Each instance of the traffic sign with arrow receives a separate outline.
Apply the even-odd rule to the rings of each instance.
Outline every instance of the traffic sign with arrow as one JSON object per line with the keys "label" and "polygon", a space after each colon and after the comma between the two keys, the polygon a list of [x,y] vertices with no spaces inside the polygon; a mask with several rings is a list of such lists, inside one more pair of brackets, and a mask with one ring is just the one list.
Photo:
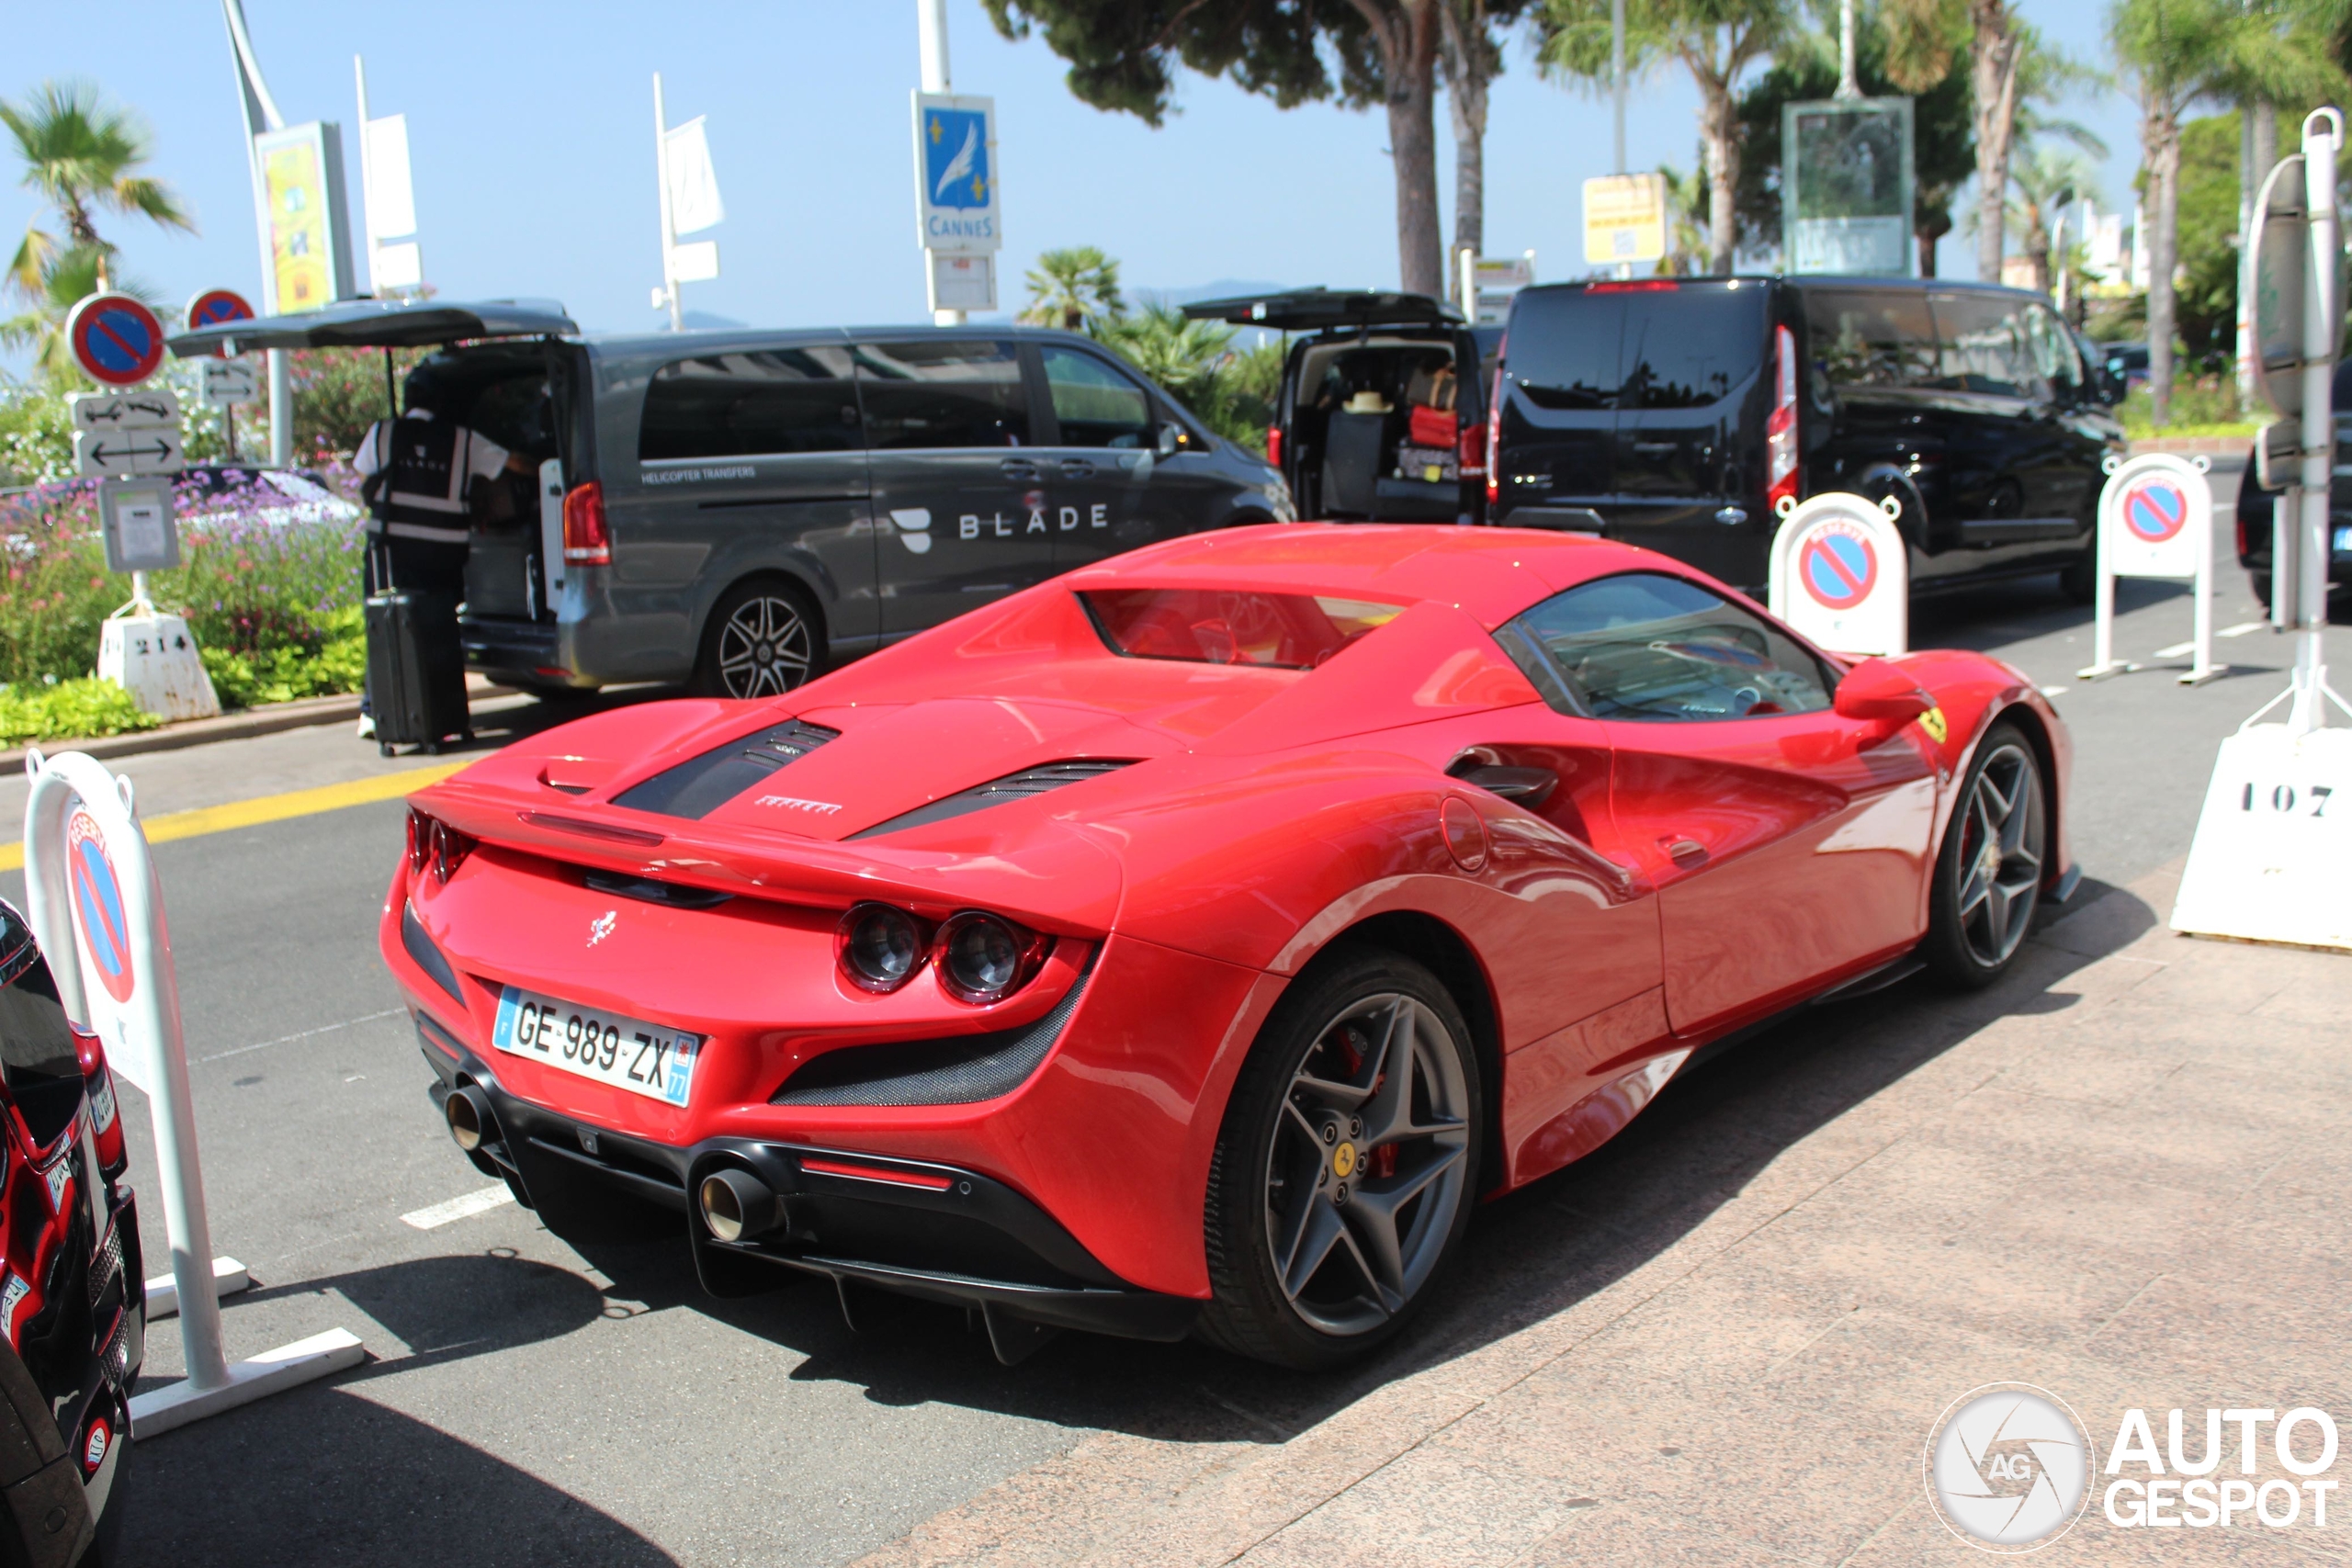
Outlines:
{"label": "traffic sign with arrow", "polygon": [[164,426],[177,427],[181,412],[176,395],[168,389],[155,388],[131,391],[74,394],[70,400],[73,422],[76,431],[113,432]]}
{"label": "traffic sign with arrow", "polygon": [[78,473],[85,477],[107,478],[130,475],[175,473],[185,467],[186,457],[181,432],[175,426],[155,426],[107,432],[77,431],[74,444]]}

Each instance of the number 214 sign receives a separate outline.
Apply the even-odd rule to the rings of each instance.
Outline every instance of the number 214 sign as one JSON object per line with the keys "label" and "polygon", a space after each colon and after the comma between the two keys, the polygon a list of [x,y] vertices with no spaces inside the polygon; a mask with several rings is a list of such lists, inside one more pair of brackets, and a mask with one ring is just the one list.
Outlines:
{"label": "number 214 sign", "polygon": [[2297,737],[2284,726],[2265,724],[2244,728],[2222,742],[2171,922],[2176,931],[2352,950],[2352,798],[2339,804],[2334,797],[2352,791],[2352,729],[2320,729]]}

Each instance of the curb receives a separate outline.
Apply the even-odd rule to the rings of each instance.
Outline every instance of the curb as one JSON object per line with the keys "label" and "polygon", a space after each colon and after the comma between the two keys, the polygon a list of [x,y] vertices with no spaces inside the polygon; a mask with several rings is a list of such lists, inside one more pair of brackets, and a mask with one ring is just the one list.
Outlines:
{"label": "curb", "polygon": [[[177,750],[213,742],[259,737],[300,728],[356,722],[362,698],[357,693],[292,701],[130,734],[80,739],[65,739],[31,743],[47,755],[76,750],[99,760]],[[509,689],[470,675],[467,678],[469,702],[513,694]],[[0,750],[0,771],[22,772],[28,746]]]}

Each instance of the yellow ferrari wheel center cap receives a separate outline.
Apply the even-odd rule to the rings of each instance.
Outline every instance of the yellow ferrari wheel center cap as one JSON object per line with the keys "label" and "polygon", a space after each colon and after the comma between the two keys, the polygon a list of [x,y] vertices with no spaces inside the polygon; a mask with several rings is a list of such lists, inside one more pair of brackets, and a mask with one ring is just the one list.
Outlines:
{"label": "yellow ferrari wheel center cap", "polygon": [[1352,1173],[1357,1162],[1357,1152],[1351,1142],[1341,1142],[1334,1148],[1331,1158],[1331,1168],[1336,1177],[1345,1179]]}

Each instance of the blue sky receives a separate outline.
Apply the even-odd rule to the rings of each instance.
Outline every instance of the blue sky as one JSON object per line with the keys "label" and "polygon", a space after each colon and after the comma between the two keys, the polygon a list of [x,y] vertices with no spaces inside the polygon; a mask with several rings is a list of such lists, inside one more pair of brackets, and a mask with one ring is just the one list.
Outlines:
{"label": "blue sky", "polygon": [[[390,7],[303,0],[245,0],[261,65],[288,120],[338,119],[356,161],[353,52],[366,53],[372,111],[407,113],[426,276],[448,298],[552,295],[593,331],[659,326],[647,297],[659,278],[650,74],[663,73],[673,123],[703,114],[729,218],[718,229],[725,276],[686,290],[688,308],[773,326],[920,319],[925,299],[913,218],[909,93],[918,75],[914,0],[708,0],[692,6],[649,7],[591,0],[545,6],[413,0]],[[955,87],[998,99],[1006,246],[1001,295],[1017,306],[1020,271],[1044,248],[1095,243],[1121,259],[1131,288],[1177,289],[1228,279],[1395,286],[1393,193],[1384,117],[1315,107],[1283,112],[1225,84],[1189,77],[1163,130],[1079,105],[1044,43],[1001,40],[973,0],[951,0]],[[231,286],[258,299],[259,260],[232,69],[220,11],[207,0],[129,0],[108,8],[28,6],[11,14],[0,93],[17,97],[47,76],[86,76],[144,115],[155,134],[155,172],[178,188],[202,226],[193,238],[113,220],[130,270],[175,303],[204,287]],[[1521,45],[1494,93],[1487,146],[1487,247],[1492,254],[1536,250],[1539,277],[1580,276],[1580,181],[1609,170],[1608,105],[1541,78]],[[1696,94],[1668,69],[1637,85],[1629,119],[1632,167],[1694,164]],[[2133,112],[2121,94],[2108,91],[2067,107],[2109,141],[2108,205],[2127,201],[2136,154]],[[2064,50],[2096,62],[2103,5],[2026,0],[2025,13]],[[35,211],[31,193],[0,188],[0,231],[14,239]],[[1946,241],[1941,270],[1969,276],[1973,247],[1959,235]],[[1451,231],[1450,141],[1440,183]]]}

